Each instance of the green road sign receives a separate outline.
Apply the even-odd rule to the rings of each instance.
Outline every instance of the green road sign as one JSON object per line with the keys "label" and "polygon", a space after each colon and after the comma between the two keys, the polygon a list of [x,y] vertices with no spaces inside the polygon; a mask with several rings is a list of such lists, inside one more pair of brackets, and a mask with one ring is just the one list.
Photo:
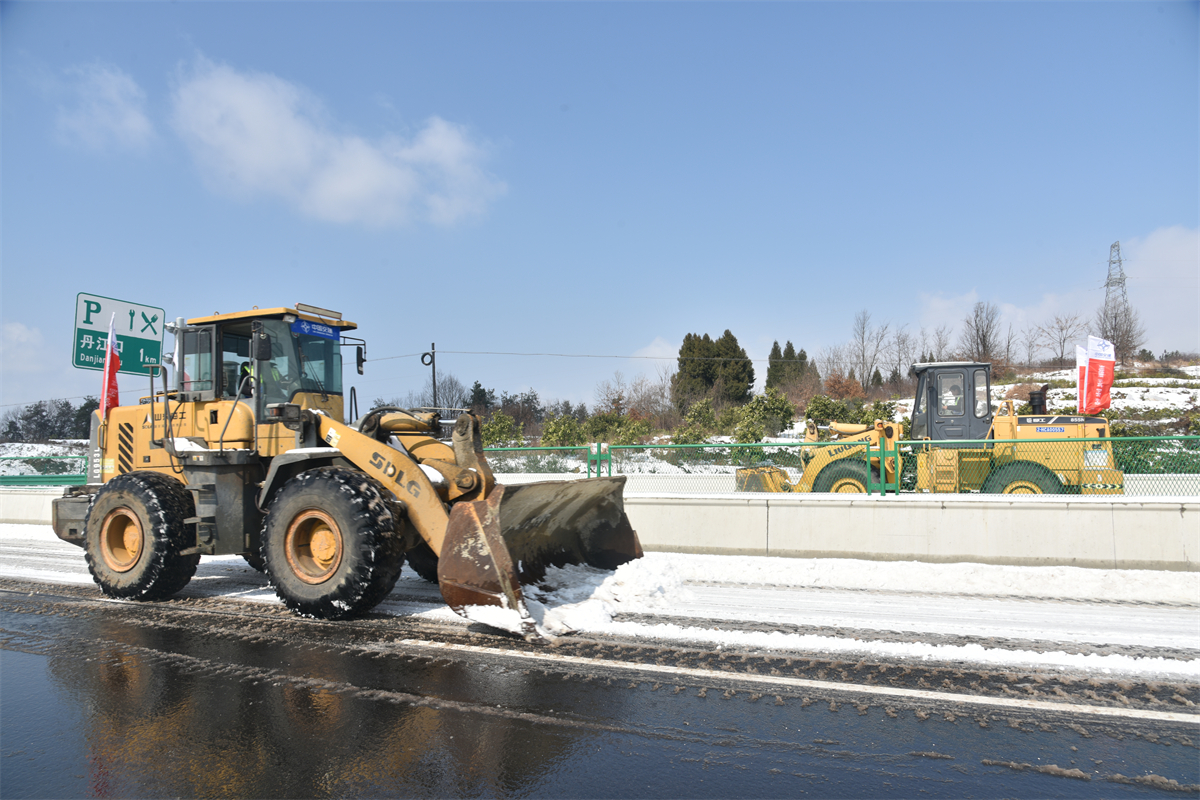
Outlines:
{"label": "green road sign", "polygon": [[115,313],[117,348],[121,361],[119,372],[145,375],[148,366],[161,364],[161,360],[165,313],[163,309],[100,296],[78,293],[76,308],[73,365],[80,369],[103,370],[110,321]]}

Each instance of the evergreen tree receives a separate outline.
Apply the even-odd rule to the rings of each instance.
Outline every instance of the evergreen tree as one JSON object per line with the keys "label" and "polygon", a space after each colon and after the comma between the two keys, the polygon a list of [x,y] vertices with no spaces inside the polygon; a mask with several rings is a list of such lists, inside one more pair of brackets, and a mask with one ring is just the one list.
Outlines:
{"label": "evergreen tree", "polygon": [[84,398],[79,407],[75,412],[72,422],[72,430],[68,438],[87,439],[91,434],[91,415],[99,408],[99,402],[97,398],[89,395]]}
{"label": "evergreen tree", "polygon": [[883,377],[878,367],[876,367],[871,379],[871,388],[878,389],[882,388],[883,382]]}
{"label": "evergreen tree", "polygon": [[677,372],[672,381],[672,399],[681,412],[696,400],[706,395],[716,380],[716,362],[712,360],[716,355],[715,344],[707,334],[702,335],[689,333],[685,336],[679,352]]}
{"label": "evergreen tree", "polygon": [[484,388],[478,380],[474,382],[469,400],[469,404],[472,409],[486,414],[497,402],[494,390]]}
{"label": "evergreen tree", "polygon": [[[773,388],[779,386],[786,378],[792,358],[788,357],[780,348],[777,339],[771,348],[768,359],[768,368],[766,380],[766,388]],[[788,348],[792,347],[789,341]]]}
{"label": "evergreen tree", "polygon": [[755,378],[753,366],[744,349],[740,347],[735,336],[727,329],[721,337],[715,342],[718,368],[717,380],[722,384],[722,398],[730,402],[740,404],[749,401],[751,397],[751,391]]}
{"label": "evergreen tree", "polygon": [[788,385],[797,383],[804,375],[807,365],[807,355],[802,348],[798,356],[792,343],[789,340],[784,348],[783,355],[786,365],[783,382]]}

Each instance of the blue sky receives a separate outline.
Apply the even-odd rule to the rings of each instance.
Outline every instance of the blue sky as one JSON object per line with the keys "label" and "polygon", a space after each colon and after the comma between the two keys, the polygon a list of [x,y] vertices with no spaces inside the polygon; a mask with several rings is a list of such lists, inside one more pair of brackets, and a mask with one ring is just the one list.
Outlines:
{"label": "blue sky", "polygon": [[[0,406],[99,392],[99,374],[70,366],[76,293],[87,292],[160,307],[172,318],[304,302],[343,311],[369,342],[367,375],[347,375],[362,399],[403,395],[428,378],[416,354],[437,343],[440,370],[494,389],[591,403],[594,387],[618,370],[629,378],[671,361],[467,354],[489,352],[671,357],[686,334],[732,331],[753,358],[765,358],[775,338],[816,353],[848,341],[856,311],[911,333],[959,323],[976,300],[996,303],[1017,330],[1066,312],[1091,316],[1103,300],[1109,244],[1121,241],[1130,298],[1141,313],[1152,349],[1200,350],[1198,3],[454,3],[99,3],[2,3],[3,203]],[[131,376],[121,378],[126,403],[145,388]]]}

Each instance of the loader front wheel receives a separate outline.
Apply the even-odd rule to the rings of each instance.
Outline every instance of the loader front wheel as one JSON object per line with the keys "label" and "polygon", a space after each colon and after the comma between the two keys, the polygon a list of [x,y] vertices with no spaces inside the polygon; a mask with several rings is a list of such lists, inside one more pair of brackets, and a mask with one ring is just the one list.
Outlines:
{"label": "loader front wheel", "polygon": [[199,560],[199,554],[180,555],[179,551],[194,545],[194,529],[184,521],[193,515],[192,495],[179,481],[159,473],[135,472],[117,476],[104,485],[95,495],[85,522],[85,558],[94,580],[105,594],[112,597],[147,601],[164,599],[176,593],[190,582]]}
{"label": "loader front wheel", "polygon": [[1065,488],[1056,475],[1043,465],[1031,462],[1018,462],[1002,465],[989,474],[981,488],[981,494],[1064,494]]}
{"label": "loader front wheel", "polygon": [[308,471],[290,480],[272,500],[265,522],[261,552],[270,583],[286,606],[304,616],[330,620],[349,618],[370,610],[390,592],[398,578],[402,561],[399,535],[382,487],[370,477],[351,469],[325,468]]}
{"label": "loader front wheel", "polygon": [[821,493],[847,493],[866,494],[868,485],[868,469],[866,463],[855,460],[843,460],[831,464],[822,469],[814,482],[813,491]]}

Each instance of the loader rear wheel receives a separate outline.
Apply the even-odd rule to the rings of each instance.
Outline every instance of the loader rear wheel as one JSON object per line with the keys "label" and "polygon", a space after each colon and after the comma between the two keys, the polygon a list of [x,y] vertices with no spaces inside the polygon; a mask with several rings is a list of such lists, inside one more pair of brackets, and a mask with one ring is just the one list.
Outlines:
{"label": "loader rear wheel", "polygon": [[982,494],[1064,494],[1065,488],[1056,475],[1043,465],[1026,461],[1018,461],[1001,466],[989,474],[981,488]]}
{"label": "loader rear wheel", "polygon": [[434,584],[438,583],[438,557],[427,543],[421,542],[420,544],[406,553],[405,557],[410,567],[423,579]]}
{"label": "loader rear wheel", "polygon": [[271,585],[285,605],[300,615],[330,620],[349,618],[370,610],[391,591],[399,575],[402,562],[401,541],[384,490],[373,478],[351,469],[323,468],[306,472],[290,480],[272,500],[264,526],[261,553]]}
{"label": "loader rear wheel", "polygon": [[179,550],[195,545],[194,528],[183,522],[194,514],[192,494],[178,481],[160,473],[135,472],[117,476],[102,487],[95,496],[85,522],[85,555],[89,570],[104,594],[113,597],[148,601],[164,599],[181,590],[195,573],[200,555],[180,555]]}
{"label": "loader rear wheel", "polygon": [[[849,493],[866,494],[868,485],[868,469],[866,463],[855,460],[843,460],[831,464],[822,469],[814,482],[813,491],[825,493]],[[876,483],[879,477],[875,475]]]}

